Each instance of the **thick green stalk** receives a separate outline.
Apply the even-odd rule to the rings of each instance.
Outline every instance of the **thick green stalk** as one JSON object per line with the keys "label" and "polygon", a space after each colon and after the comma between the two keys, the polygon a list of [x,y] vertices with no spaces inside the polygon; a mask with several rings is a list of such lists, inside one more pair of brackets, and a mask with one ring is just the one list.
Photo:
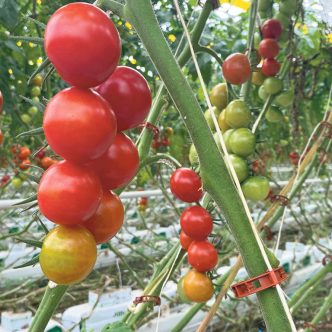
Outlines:
{"label": "thick green stalk", "polygon": [[48,285],[42,300],[35,315],[32,323],[28,331],[31,332],[39,332],[44,331],[49,321],[57,307],[62,297],[65,293],[69,286],[59,285],[51,289]]}
{"label": "thick green stalk", "polygon": [[[217,147],[195,96],[170,50],[157,21],[150,0],[126,0],[125,15],[134,26],[167,88],[170,95],[181,114],[190,134],[199,156],[204,187],[224,213],[242,256],[245,265],[250,276],[257,276],[267,271],[268,267],[259,246],[236,188],[233,183],[222,157]],[[288,318],[286,309],[276,289],[271,288],[257,294],[268,330],[277,332],[281,331],[285,332],[294,330],[292,320]]]}
{"label": "thick green stalk", "polygon": [[[329,295],[326,297],[324,302],[320,309],[313,319],[310,323],[314,326],[318,324],[326,315],[329,311],[332,306],[332,290],[331,288]],[[310,328],[309,328],[308,328],[303,331],[305,332],[310,332],[314,330]]]}

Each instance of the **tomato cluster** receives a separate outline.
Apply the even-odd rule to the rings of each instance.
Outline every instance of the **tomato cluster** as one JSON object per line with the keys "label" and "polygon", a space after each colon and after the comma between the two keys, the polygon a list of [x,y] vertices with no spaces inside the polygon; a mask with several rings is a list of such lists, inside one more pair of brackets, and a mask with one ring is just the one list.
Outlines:
{"label": "tomato cluster", "polygon": [[72,85],[56,94],[49,102],[44,113],[43,124],[44,132],[49,145],[63,160],[48,168],[42,177],[38,187],[37,194],[40,211],[50,220],[59,225],[46,235],[41,251],[40,262],[43,271],[50,280],[60,284],[70,284],[80,281],[90,273],[96,260],[96,245],[110,240],[122,227],[124,216],[124,207],[118,196],[111,191],[124,186],[130,182],[138,170],[139,158],[137,148],[130,138],[121,131],[135,127],[143,121],[149,111],[151,104],[151,94],[147,82],[141,74],[129,67],[118,66],[121,48],[121,42],[115,26],[105,13],[95,6],[85,3],[72,3],[62,7],[53,14],[47,25],[45,33],[45,52],[63,80]]}
{"label": "tomato cluster", "polygon": [[158,135],[154,135],[154,137],[152,143],[152,148],[158,150],[163,147],[166,148],[170,146],[170,138],[173,134],[173,128],[171,127],[166,127],[165,129],[161,131]]}
{"label": "tomato cluster", "polygon": [[[206,272],[210,271],[218,264],[218,254],[213,244],[208,241],[208,236],[212,233],[213,221],[208,211],[199,205],[194,205],[183,210],[180,219],[181,228],[180,237],[180,243],[183,249],[187,251],[188,259],[189,264],[194,268],[185,276],[179,281],[178,288],[179,294],[183,301],[204,302],[210,299],[213,294],[213,285]],[[202,183],[201,178],[192,170],[188,168],[179,168],[172,173],[170,180],[170,188],[175,197],[190,204],[198,201],[203,197]]]}

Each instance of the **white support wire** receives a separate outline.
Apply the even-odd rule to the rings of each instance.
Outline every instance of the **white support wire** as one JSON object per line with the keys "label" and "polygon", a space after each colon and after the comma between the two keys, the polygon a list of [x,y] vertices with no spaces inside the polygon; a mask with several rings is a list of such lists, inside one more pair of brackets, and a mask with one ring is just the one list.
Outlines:
{"label": "white support wire", "polygon": [[[237,177],[233,166],[230,160],[222,135],[221,131],[219,127],[218,122],[214,113],[212,107],[208,94],[197,60],[191,41],[188,29],[186,27],[179,5],[178,0],[173,0],[178,15],[185,33],[192,57],[200,82],[208,108],[214,124],[224,155],[225,164],[227,165],[237,189],[244,208],[256,240],[262,256],[265,263],[269,271],[273,270],[264,248],[263,244],[251,215],[250,211],[245,198],[242,191],[240,183]],[[283,306],[289,322],[293,331],[297,331],[290,312],[283,292],[279,284],[276,287],[278,294]]]}

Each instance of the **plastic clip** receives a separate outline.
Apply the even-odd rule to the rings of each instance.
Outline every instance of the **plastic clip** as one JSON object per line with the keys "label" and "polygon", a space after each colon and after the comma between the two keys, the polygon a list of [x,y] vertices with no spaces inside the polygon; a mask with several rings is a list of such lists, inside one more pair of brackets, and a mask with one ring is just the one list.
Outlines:
{"label": "plastic clip", "polygon": [[236,297],[239,298],[245,297],[250,295],[264,290],[275,286],[286,280],[288,276],[282,267],[279,267],[272,270],[273,271],[268,271],[256,277],[232,285],[232,289]]}
{"label": "plastic clip", "polygon": [[332,124],[327,121],[323,121],[320,123],[322,127],[327,129],[326,133],[325,133],[324,137],[331,139],[332,139]]}
{"label": "plastic clip", "polygon": [[133,303],[136,305],[140,303],[150,302],[154,304],[155,305],[160,305],[161,303],[160,297],[158,296],[147,295],[143,295],[143,296],[136,297]]}
{"label": "plastic clip", "polygon": [[153,135],[153,138],[156,139],[158,138],[159,134],[159,128],[153,124],[149,122],[144,122],[140,124],[139,123],[138,127],[145,128],[146,128],[152,131]]}
{"label": "plastic clip", "polygon": [[332,261],[332,255],[326,255],[322,260],[322,264],[324,267],[327,263],[327,261]]}
{"label": "plastic clip", "polygon": [[287,206],[289,204],[289,200],[288,197],[287,197],[283,195],[273,195],[270,197],[270,201],[274,203],[274,202],[278,202],[283,206]]}

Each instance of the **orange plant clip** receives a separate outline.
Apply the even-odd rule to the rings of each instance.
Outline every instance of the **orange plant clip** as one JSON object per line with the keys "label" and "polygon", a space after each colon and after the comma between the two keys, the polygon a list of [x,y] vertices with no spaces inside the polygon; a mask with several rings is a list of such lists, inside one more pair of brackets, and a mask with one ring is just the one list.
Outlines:
{"label": "orange plant clip", "polygon": [[234,293],[237,298],[242,298],[275,286],[286,280],[288,276],[282,267],[279,267],[272,270],[273,271],[268,271],[256,277],[237,283],[231,286]]}

